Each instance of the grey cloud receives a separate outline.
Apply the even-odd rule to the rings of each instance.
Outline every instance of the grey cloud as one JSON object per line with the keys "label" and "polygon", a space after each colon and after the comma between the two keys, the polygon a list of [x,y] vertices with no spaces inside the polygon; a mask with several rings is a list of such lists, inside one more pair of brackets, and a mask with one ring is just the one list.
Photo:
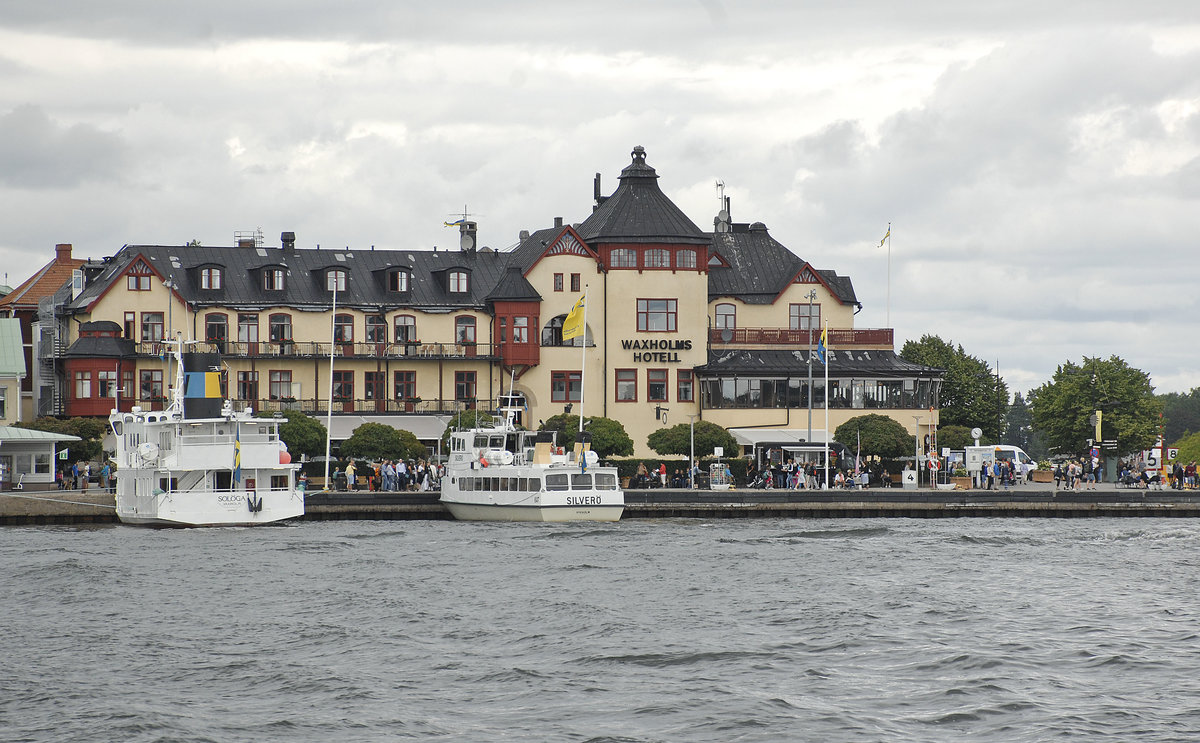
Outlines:
{"label": "grey cloud", "polygon": [[0,117],[0,181],[14,187],[43,188],[70,187],[89,180],[116,180],[126,159],[127,147],[120,137],[86,124],[64,126],[52,120],[41,107],[24,104]]}

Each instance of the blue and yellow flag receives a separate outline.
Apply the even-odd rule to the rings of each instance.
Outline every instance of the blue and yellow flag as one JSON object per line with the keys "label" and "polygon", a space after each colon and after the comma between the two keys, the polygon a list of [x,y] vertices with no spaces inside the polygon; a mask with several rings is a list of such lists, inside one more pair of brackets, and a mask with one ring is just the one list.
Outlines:
{"label": "blue and yellow flag", "polygon": [[221,372],[185,372],[184,398],[213,398],[218,399],[222,398],[221,389]]}
{"label": "blue and yellow flag", "polygon": [[233,479],[234,483],[241,483],[241,456],[240,433],[240,426],[238,426],[235,435],[234,448]]}
{"label": "blue and yellow flag", "polygon": [[579,298],[567,316],[562,327],[562,338],[564,341],[579,337],[584,335],[584,318],[586,293]]}
{"label": "blue and yellow flag", "polygon": [[827,340],[828,326],[826,325],[823,329],[818,343],[817,350],[818,358],[822,364],[826,363],[827,347]]}

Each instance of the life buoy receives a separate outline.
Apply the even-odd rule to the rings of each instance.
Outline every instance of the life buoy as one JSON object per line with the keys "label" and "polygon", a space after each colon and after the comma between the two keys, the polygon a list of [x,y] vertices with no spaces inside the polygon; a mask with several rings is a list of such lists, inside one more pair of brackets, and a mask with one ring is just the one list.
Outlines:
{"label": "life buoy", "polygon": [[481,456],[479,460],[481,466],[485,468],[489,466],[489,464],[485,456]]}

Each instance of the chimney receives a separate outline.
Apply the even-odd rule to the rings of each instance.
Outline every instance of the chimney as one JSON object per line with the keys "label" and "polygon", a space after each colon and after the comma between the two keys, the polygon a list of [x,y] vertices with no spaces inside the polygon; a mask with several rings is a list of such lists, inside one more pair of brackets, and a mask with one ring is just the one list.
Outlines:
{"label": "chimney", "polygon": [[465,253],[474,253],[476,248],[477,240],[477,222],[469,221],[465,220],[459,223],[460,235],[460,250]]}
{"label": "chimney", "polygon": [[295,250],[295,233],[291,231],[281,232],[281,245],[284,250]]}
{"label": "chimney", "polygon": [[519,240],[523,242],[529,238],[530,234],[529,230],[520,230],[519,235]]}
{"label": "chimney", "polygon": [[554,219],[554,228],[561,228],[563,225],[563,217],[557,215]]}
{"label": "chimney", "polygon": [[72,244],[56,244],[55,248],[57,261],[69,261],[72,257]]}

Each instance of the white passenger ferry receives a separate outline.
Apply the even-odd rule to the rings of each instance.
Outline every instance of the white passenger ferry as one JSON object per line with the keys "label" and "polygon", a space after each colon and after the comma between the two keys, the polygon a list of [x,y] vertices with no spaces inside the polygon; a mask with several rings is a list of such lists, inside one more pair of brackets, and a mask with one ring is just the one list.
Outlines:
{"label": "white passenger ferry", "polygon": [[[482,521],[535,521],[558,522],[583,520],[618,521],[624,507],[624,494],[620,488],[616,467],[599,467],[597,455],[585,440],[569,452],[555,446],[555,432],[516,431],[509,413],[504,422],[494,427],[481,427],[450,434],[450,456],[442,483],[441,501],[456,519]],[[588,439],[586,431],[580,438]]]}
{"label": "white passenger ferry", "polygon": [[304,515],[304,493],[296,488],[296,467],[278,433],[279,419],[254,418],[250,408],[235,412],[230,401],[220,399],[220,372],[213,371],[220,359],[214,354],[181,354],[181,342],[174,342],[178,368],[170,405],[163,411],[146,411],[136,406],[129,412],[112,411],[109,418],[116,441],[117,484],[116,489],[116,513],[123,523],[160,526],[238,526],[266,524]]}

